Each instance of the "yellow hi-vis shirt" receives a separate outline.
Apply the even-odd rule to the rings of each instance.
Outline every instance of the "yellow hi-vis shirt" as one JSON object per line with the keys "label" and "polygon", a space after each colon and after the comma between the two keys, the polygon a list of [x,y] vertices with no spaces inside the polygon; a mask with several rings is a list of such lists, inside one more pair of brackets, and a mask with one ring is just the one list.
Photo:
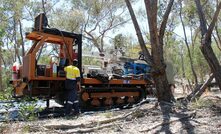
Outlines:
{"label": "yellow hi-vis shirt", "polygon": [[74,66],[70,65],[66,67],[65,66],[64,70],[66,73],[66,78],[69,79],[73,80],[77,80],[78,79],[75,79],[80,77],[80,72],[78,68]]}

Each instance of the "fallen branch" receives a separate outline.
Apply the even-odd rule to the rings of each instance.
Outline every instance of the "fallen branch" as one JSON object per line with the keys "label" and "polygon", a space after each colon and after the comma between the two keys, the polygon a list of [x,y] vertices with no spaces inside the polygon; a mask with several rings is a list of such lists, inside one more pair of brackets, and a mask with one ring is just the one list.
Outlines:
{"label": "fallen branch", "polygon": [[69,134],[70,132],[70,134],[73,133],[88,133],[96,131],[104,128],[108,128],[113,126],[116,124],[106,124],[104,125],[91,128],[88,128],[76,130],[77,129],[66,131],[65,133]]}
{"label": "fallen branch", "polygon": [[167,125],[168,125],[175,122],[179,121],[183,119],[190,118],[195,114],[197,113],[195,112],[193,113],[192,113],[189,115],[183,117],[168,121],[169,122],[163,122],[149,128],[144,130],[138,131],[141,132],[148,132],[160,126]]}
{"label": "fallen branch", "polygon": [[79,127],[83,127],[87,124],[76,124],[72,125],[68,124],[54,124],[56,125],[52,124],[48,124],[50,125],[44,125],[45,128],[50,129],[70,129]]}
{"label": "fallen branch", "polygon": [[74,124],[57,124],[53,125],[53,124],[46,125],[43,127],[50,129],[71,129],[79,127],[94,127],[99,125],[106,124],[120,120],[124,119],[131,115],[136,115],[137,112],[139,112],[139,108],[138,106],[135,110],[126,114],[122,115],[112,118],[99,121],[93,121],[88,123]]}
{"label": "fallen branch", "polygon": [[221,100],[221,97],[217,96],[214,96],[210,95],[208,96],[203,96],[202,99],[206,99],[215,100]]}
{"label": "fallen branch", "polygon": [[208,86],[211,82],[213,80],[214,76],[213,74],[210,74],[209,78],[205,81],[203,85],[197,86],[191,94],[186,97],[187,100],[190,101],[194,100],[195,98],[199,98],[203,93]]}
{"label": "fallen branch", "polygon": [[201,125],[205,125],[209,126],[209,123],[202,122],[195,120],[197,119],[192,119],[192,122],[193,120],[196,124],[197,123]]}

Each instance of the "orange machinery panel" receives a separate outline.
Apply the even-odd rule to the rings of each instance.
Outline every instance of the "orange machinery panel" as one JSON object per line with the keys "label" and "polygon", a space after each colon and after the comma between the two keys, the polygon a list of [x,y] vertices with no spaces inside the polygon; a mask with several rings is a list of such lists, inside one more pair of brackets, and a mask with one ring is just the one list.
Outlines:
{"label": "orange machinery panel", "polygon": [[[129,80],[117,79],[113,79],[111,80],[106,84],[132,84],[143,85],[147,84],[147,81],[145,80]],[[105,84],[100,81],[96,79],[92,78],[83,78],[82,83],[83,84]]]}
{"label": "orange machinery panel", "polygon": [[45,33],[37,32],[32,32],[30,33],[25,37],[30,40],[40,41],[44,35],[44,37],[46,37],[48,38],[44,41],[50,43],[63,44],[65,39],[65,43],[66,43],[68,44],[73,42],[73,39],[68,37],[60,37],[62,36],[53,35]]}
{"label": "orange machinery panel", "polygon": [[31,76],[31,70],[30,72],[31,66],[31,62],[30,64],[31,59],[31,55],[29,54],[23,57],[23,63],[22,70],[26,70],[22,72],[22,77],[25,78],[30,78]]}

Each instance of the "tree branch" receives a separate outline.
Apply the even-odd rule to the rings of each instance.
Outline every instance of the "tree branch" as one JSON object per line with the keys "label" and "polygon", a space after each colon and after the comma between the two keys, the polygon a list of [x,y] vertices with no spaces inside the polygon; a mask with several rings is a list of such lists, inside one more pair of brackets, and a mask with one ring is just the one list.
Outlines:
{"label": "tree branch", "polygon": [[106,33],[106,32],[119,26],[120,25],[122,25],[128,22],[129,20],[130,19],[126,20],[122,22],[115,25],[113,25],[102,31],[100,31],[100,34],[102,34],[98,37],[100,37]]}
{"label": "tree branch", "polygon": [[21,39],[22,52],[22,56],[26,55],[25,54],[24,41],[22,30],[22,26],[20,18],[18,21],[19,23],[19,27]]}
{"label": "tree branch", "polygon": [[215,29],[218,40],[219,45],[221,45],[221,37],[220,37],[217,25],[216,24]]}
{"label": "tree branch", "polygon": [[208,0],[206,0],[202,5],[203,9],[205,6],[208,2]]}
{"label": "tree branch", "polygon": [[[105,17],[109,15],[108,14],[111,12],[109,11],[105,13],[102,17],[98,19],[94,27],[95,28],[93,28],[88,32],[90,33],[97,29],[97,27],[102,20],[104,20]],[[87,21],[86,25],[87,24],[89,20],[89,16]]]}
{"label": "tree branch", "polygon": [[46,15],[45,3],[47,3],[43,0],[42,1],[42,9],[45,15]]}
{"label": "tree branch", "polygon": [[131,4],[129,0],[125,0],[126,4],[128,9],[133,23],[138,39],[142,52],[144,53],[145,59],[151,66],[152,64],[152,58],[150,54],[145,45],[145,44],[140,28],[138,23],[134,12]]}
{"label": "tree branch", "polygon": [[221,51],[221,49],[219,41],[217,40],[215,35],[213,33],[212,35],[216,43],[218,49]]}
{"label": "tree branch", "polygon": [[204,35],[204,33],[205,35],[207,31],[206,20],[204,15],[203,12],[200,0],[195,0],[195,1],[197,8],[198,13],[200,21],[201,34],[203,38]]}
{"label": "tree branch", "polygon": [[189,46],[188,39],[187,41],[186,31],[182,16],[182,2],[180,2],[180,10],[179,15],[183,29],[184,34],[184,38],[185,40],[184,39],[187,48],[188,54],[190,61],[191,68],[195,81],[196,84],[198,84],[198,81],[196,73],[193,66],[193,62],[190,49]]}
{"label": "tree branch", "polygon": [[174,0],[170,0],[165,13],[163,17],[163,20],[160,27],[159,37],[162,38],[163,37],[165,32],[166,26],[168,19],[170,13],[174,2]]}
{"label": "tree branch", "polygon": [[13,26],[13,37],[15,44],[14,42],[15,56],[16,59],[16,55],[18,59],[20,64],[22,64],[22,63],[18,50],[18,46],[19,46],[16,33],[17,25],[17,23],[14,16],[13,23],[14,23]]}
{"label": "tree branch", "polygon": [[84,31],[87,31],[87,26],[89,19],[89,14],[86,21],[86,22],[84,26]]}
{"label": "tree branch", "polygon": [[25,6],[24,7],[27,11],[29,15],[31,18],[32,19],[27,19],[33,21],[34,19],[34,17],[31,11]]}
{"label": "tree branch", "polygon": [[211,35],[217,21],[218,16],[221,8],[221,2],[220,2],[216,10],[211,23],[210,24],[206,35],[205,40],[209,40],[207,39],[211,38]]}

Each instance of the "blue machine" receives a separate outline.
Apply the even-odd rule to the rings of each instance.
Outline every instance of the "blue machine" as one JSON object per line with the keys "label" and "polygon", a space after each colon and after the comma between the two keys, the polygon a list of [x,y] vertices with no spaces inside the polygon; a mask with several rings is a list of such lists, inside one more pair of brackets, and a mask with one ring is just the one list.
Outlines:
{"label": "blue machine", "polygon": [[127,61],[124,65],[124,74],[127,75],[143,75],[148,77],[150,72],[151,68],[149,65],[140,63],[128,62]]}

